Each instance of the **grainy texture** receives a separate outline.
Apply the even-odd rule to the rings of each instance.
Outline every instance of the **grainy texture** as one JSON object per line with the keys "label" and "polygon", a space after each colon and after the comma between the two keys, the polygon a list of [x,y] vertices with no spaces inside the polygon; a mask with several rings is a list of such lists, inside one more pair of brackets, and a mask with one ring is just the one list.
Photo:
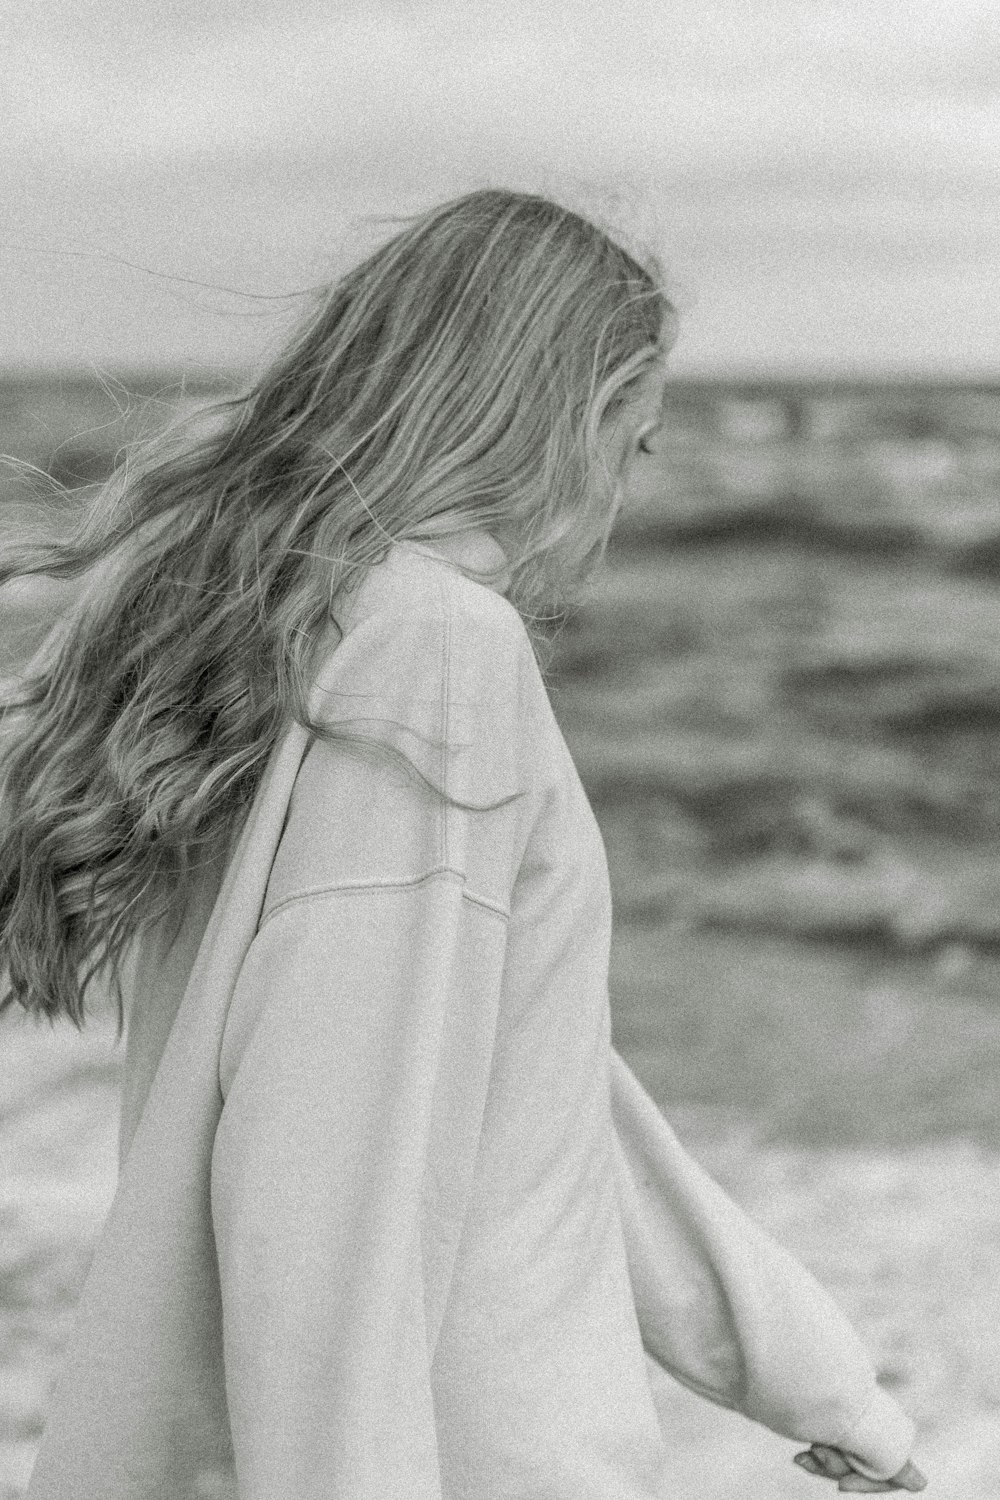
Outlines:
{"label": "grainy texture", "polygon": [[[743,1204],[831,1287],[876,1350],[886,1381],[923,1426],[920,1451],[940,1500],[983,1500],[1000,1493],[1000,1307],[1000,1005],[1000,786],[996,730],[1000,721],[1000,402],[994,393],[680,394],[661,487],[625,515],[607,575],[563,636],[553,698],[608,842],[619,922],[612,972],[616,1042],[693,1150]],[[84,1037],[2,1021],[0,1257],[0,1497],[22,1490],[90,1246],[113,1190],[116,1063],[108,1025]],[[743,1490],[788,1497],[821,1492],[789,1463],[791,1446],[662,1382],[660,1408],[676,1439],[677,1493],[712,1500]],[[39,389],[0,401],[0,445],[50,467],[107,464],[98,397]],[[10,591],[4,607],[0,672],[14,668],[59,597],[42,588]]]}
{"label": "grainy texture", "polygon": [[[920,1453],[943,1500],[984,1500],[999,1493],[1000,1327],[1000,1165],[995,1154],[956,1140],[892,1149],[799,1145],[766,1139],[766,1120],[747,1111],[727,1113],[675,1100],[672,1112],[687,1143],[738,1200],[826,1283],[870,1342],[886,1381],[921,1424]],[[15,1020],[2,1022],[5,1086],[12,1071],[31,1080],[31,1097],[4,1128],[4,1181],[0,1329],[0,1496],[16,1496],[26,1481],[43,1419],[46,1392],[69,1327],[74,1297],[114,1185],[116,1114],[112,1028],[97,1027],[88,1040]],[[656,1382],[662,1418],[673,1438],[679,1494],[722,1500],[739,1484],[775,1495],[809,1495],[808,1481],[789,1464],[793,1446],[729,1413],[719,1412],[662,1378]],[[647,1049],[627,1054],[648,1083],[656,1077],[656,1058]]]}

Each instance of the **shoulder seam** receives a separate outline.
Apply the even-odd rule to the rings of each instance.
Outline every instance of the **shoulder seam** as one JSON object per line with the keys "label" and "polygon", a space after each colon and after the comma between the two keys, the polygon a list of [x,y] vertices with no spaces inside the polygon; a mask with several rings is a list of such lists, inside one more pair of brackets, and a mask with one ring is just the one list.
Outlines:
{"label": "shoulder seam", "polygon": [[340,882],[295,892],[283,898],[266,912],[258,925],[258,933],[275,916],[291,907],[332,895],[348,895],[383,890],[391,891],[412,888],[439,877],[445,877],[459,882],[462,886],[461,895],[463,899],[499,917],[506,922],[510,916],[509,909],[490,898],[470,890],[465,885],[465,878],[461,871],[446,865],[439,865],[417,876]]}

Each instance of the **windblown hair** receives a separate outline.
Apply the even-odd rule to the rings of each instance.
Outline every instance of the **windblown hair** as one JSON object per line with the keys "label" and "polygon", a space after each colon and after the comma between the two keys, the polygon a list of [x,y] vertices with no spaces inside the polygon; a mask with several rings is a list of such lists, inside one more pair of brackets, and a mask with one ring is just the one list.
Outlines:
{"label": "windblown hair", "polygon": [[119,965],[133,936],[177,909],[198,863],[226,846],[243,821],[283,727],[294,718],[318,736],[333,737],[307,706],[317,647],[338,590],[353,589],[391,545],[501,525],[513,537],[508,596],[524,616],[542,661],[545,622],[556,618],[605,549],[612,511],[600,480],[598,430],[658,355],[670,307],[655,275],[592,223],[542,197],[483,189],[422,214],[322,294],[286,348],[245,395],[217,402],[194,433],[183,424],[131,453],[96,491],[69,539],[19,545],[0,556],[0,584],[31,575],[84,580],[82,594],[0,709],[0,730],[8,747],[0,772],[0,1003],[83,1024],[85,990],[97,974],[111,972],[123,1027]]}

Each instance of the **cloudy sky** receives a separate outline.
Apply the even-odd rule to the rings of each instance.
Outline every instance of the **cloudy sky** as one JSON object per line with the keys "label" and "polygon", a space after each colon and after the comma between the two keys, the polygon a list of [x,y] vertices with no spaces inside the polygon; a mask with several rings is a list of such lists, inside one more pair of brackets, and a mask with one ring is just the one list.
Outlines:
{"label": "cloudy sky", "polygon": [[781,372],[1000,375],[1000,9],[995,0],[321,0],[4,0],[0,29],[4,60],[0,115],[0,365],[205,368],[255,365],[277,347],[299,305],[292,293],[327,279],[389,230],[372,217],[405,213],[487,181],[551,192],[659,248],[684,321],[674,360],[677,373]]}

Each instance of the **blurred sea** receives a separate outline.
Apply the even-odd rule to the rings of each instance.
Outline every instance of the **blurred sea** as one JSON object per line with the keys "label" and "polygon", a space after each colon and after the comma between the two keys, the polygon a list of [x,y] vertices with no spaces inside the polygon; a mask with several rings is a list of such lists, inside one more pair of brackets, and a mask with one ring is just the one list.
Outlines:
{"label": "blurred sea", "polygon": [[[549,687],[606,839],[616,908],[611,991],[615,1041],[697,1156],[835,1291],[875,1347],[885,1379],[920,1420],[940,1500],[1000,1495],[1000,1167],[1000,387],[676,383],[669,391],[669,437],[657,476],[620,517],[604,572],[561,634]],[[3,1212],[7,1298],[0,1298],[0,1396],[13,1457],[1,1472],[17,1495],[91,1239],[113,1181],[110,1120],[116,1064],[108,1038],[51,1037],[13,1019],[1,1025],[0,1080],[13,1102],[0,1142],[9,1175]],[[137,424],[155,428],[178,404],[168,379],[106,385],[69,378],[0,383],[0,448],[71,484],[102,477]],[[671,1390],[662,1409],[678,1431],[679,1473],[706,1500],[756,1473],[776,1497],[809,1492],[784,1452]],[[16,586],[0,598],[0,673],[17,665],[64,594]],[[17,534],[24,489],[0,479],[0,535]],[[211,391],[190,385],[182,401],[200,403]],[[719,1462],[697,1467],[707,1444]]]}

